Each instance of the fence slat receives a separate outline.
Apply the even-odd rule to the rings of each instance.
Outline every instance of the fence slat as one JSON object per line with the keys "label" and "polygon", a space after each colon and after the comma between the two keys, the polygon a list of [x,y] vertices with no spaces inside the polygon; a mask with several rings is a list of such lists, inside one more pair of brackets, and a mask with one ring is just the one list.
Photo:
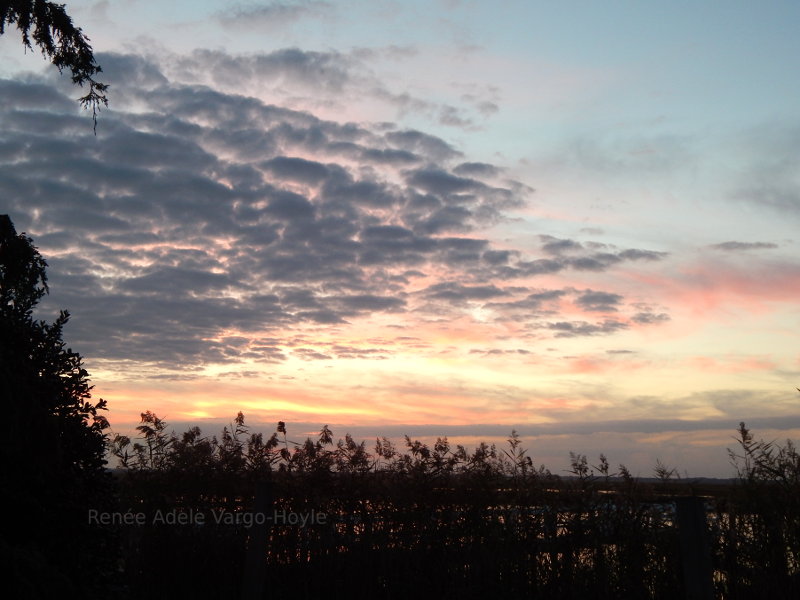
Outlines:
{"label": "fence slat", "polygon": [[[247,553],[242,590],[242,600],[262,600],[266,575],[266,563],[268,547],[270,521],[265,519],[259,524],[255,518],[248,537]],[[253,516],[262,515],[267,516],[272,507],[273,499],[272,481],[261,481],[257,483],[253,512]]]}
{"label": "fence slat", "polygon": [[707,520],[704,499],[697,497],[676,498],[676,513],[680,547],[681,559],[683,570],[686,600],[714,600],[713,573],[713,568],[711,560],[711,552],[707,529]]}

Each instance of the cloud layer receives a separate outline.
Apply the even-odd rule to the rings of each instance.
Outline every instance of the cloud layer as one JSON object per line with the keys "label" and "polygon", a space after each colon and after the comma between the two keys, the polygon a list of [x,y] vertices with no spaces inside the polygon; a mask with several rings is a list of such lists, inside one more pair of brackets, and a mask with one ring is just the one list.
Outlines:
{"label": "cloud layer", "polygon": [[[113,109],[105,112],[96,138],[62,82],[36,78],[0,81],[0,209],[31,235],[49,260],[53,294],[48,305],[71,308],[77,315],[69,336],[84,354],[101,360],[150,362],[168,370],[197,370],[206,365],[241,361],[280,362],[292,355],[308,360],[356,357],[386,358],[405,335],[358,348],[336,343],[309,348],[307,333],[317,327],[345,327],[378,318],[401,329],[433,320],[477,319],[481,323],[515,322],[523,339],[608,335],[630,327],[664,321],[668,315],[643,309],[615,290],[549,286],[539,280],[567,272],[603,272],[631,262],[644,264],[665,259],[665,253],[554,237],[542,232],[539,254],[496,246],[484,232],[524,206],[533,191],[495,166],[467,161],[457,149],[438,137],[388,124],[340,123],[236,94],[174,81],[156,63],[133,55],[100,55],[113,91]],[[213,77],[224,73],[236,80],[236,68],[268,70],[274,77],[310,77],[319,85],[339,86],[348,76],[323,56],[294,50],[239,61],[222,53],[185,58],[183,70],[206,66]]]}

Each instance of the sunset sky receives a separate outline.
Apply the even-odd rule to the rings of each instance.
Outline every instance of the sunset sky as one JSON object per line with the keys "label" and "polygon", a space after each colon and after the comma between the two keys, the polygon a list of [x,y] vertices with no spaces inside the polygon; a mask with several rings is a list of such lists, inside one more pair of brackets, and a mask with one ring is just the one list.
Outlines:
{"label": "sunset sky", "polygon": [[91,117],[74,100],[82,93],[35,52],[25,52],[13,26],[0,39],[0,210],[32,238],[48,262],[51,293],[38,314],[51,320],[61,307],[73,314],[64,339],[84,356],[97,396],[107,399],[114,431],[131,432],[143,410],[154,410],[179,431],[191,422],[214,434],[241,409],[254,427],[269,432],[283,419],[296,440],[330,425],[335,435],[371,439],[377,435],[501,442],[515,427],[536,463],[562,473],[570,450],[626,464],[633,473],[649,477],[657,458],[687,476],[732,476],[726,451],[741,420],[767,440],[800,437],[800,76],[800,4],[793,2],[339,2],[105,1],[67,2],[67,10],[90,37],[110,95],[94,136]]}

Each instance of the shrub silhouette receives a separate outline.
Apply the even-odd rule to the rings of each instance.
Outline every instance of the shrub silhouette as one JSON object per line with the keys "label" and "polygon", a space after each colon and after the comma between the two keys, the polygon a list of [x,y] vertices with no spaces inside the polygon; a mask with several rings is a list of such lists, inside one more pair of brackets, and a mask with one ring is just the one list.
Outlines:
{"label": "shrub silhouette", "polygon": [[[105,401],[90,402],[90,384],[79,354],[66,347],[61,335],[70,315],[63,310],[53,324],[33,319],[33,309],[47,292],[46,263],[27,236],[17,234],[9,216],[0,214],[0,387],[7,426],[0,449],[1,481],[6,503],[6,514],[0,526],[0,553],[9,563],[21,565],[4,583],[12,593],[6,597],[52,597],[53,593],[88,592],[104,589],[116,568],[113,532],[87,527],[87,509],[108,506],[111,501],[112,481],[105,468],[105,428],[109,425],[101,413],[106,407]],[[10,558],[18,555],[22,557],[19,563]]]}
{"label": "shrub silhouette", "polygon": [[[132,591],[137,594],[187,593],[194,583],[197,593],[210,598],[242,571],[247,528],[217,527],[211,513],[225,511],[242,515],[252,509],[254,483],[267,477],[273,485],[274,510],[294,514],[325,513],[326,524],[300,527],[274,523],[269,535],[269,593],[311,597],[324,593],[354,597],[389,597],[426,590],[425,596],[466,597],[498,591],[566,597],[613,597],[672,598],[680,587],[676,568],[662,568],[674,560],[670,538],[672,530],[656,509],[645,503],[651,493],[629,481],[611,485],[607,467],[603,479],[588,474],[582,480],[561,480],[542,467],[535,468],[513,431],[504,450],[482,443],[471,452],[440,437],[433,446],[406,437],[403,452],[385,438],[376,440],[374,453],[348,435],[334,444],[332,431],[324,426],[316,440],[289,441],[282,422],[267,442],[249,432],[242,414],[219,436],[206,437],[195,427],[182,434],[167,434],[164,421],[149,412],[142,414],[139,442],[117,436],[113,453],[128,467],[120,477],[124,505],[153,514],[159,512],[200,510],[208,516],[202,528],[147,527],[130,533],[139,539],[127,556]],[[196,560],[203,561],[202,574],[178,583],[181,593],[147,577],[161,560],[186,571]],[[175,557],[187,564],[175,566]]]}
{"label": "shrub silhouette", "polygon": [[[719,598],[797,598],[798,456],[791,442],[784,446],[754,441],[748,430],[740,430],[743,453],[730,453],[740,467],[735,485],[704,486],[690,480],[672,480],[675,470],[658,461],[651,481],[636,479],[622,464],[616,474],[603,454],[595,467],[584,454],[571,453],[571,476],[562,478],[534,465],[513,431],[504,449],[480,443],[472,452],[441,437],[432,446],[407,437],[401,450],[385,438],[377,438],[373,452],[347,434],[337,442],[327,425],[315,440],[289,441],[283,421],[267,441],[250,431],[241,412],[221,436],[204,437],[196,426],[181,435],[166,432],[165,422],[146,411],[138,443],[118,436],[113,452],[129,465],[120,476],[124,505],[147,511],[224,511],[244,517],[253,508],[255,483],[268,478],[273,490],[273,509],[282,514],[325,513],[327,522],[303,527],[273,520],[265,562],[270,596],[388,598],[404,596],[458,598],[504,593],[534,598],[676,598],[684,595],[674,502],[675,497],[700,493],[706,500],[708,532],[712,538],[715,589]],[[216,598],[241,579],[249,531],[246,525],[217,525],[210,515],[202,528],[150,526],[128,532],[138,540],[129,549],[127,565],[133,593],[161,597],[188,593]],[[167,560],[173,567],[173,584],[147,576]],[[187,576],[175,580],[175,570]]]}

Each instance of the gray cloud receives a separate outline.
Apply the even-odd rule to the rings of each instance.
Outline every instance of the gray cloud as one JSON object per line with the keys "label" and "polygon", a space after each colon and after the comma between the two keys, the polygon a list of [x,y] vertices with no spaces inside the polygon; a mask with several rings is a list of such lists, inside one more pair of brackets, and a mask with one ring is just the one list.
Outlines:
{"label": "gray cloud", "polygon": [[540,235],[540,239],[545,242],[542,246],[542,250],[551,255],[558,255],[564,252],[575,250],[582,250],[583,247],[580,243],[573,240],[565,239],[560,239],[547,235]]}
{"label": "gray cloud", "polygon": [[462,153],[456,150],[446,142],[437,137],[414,130],[405,130],[401,131],[393,131],[387,132],[385,137],[390,143],[403,150],[419,154],[428,156],[435,161],[442,161],[462,156]]}
{"label": "gray cloud", "polygon": [[50,86],[32,79],[26,81],[0,80],[0,93],[9,107],[14,106],[25,107],[25,110],[70,112],[74,111],[74,106],[70,106],[74,101],[69,97]]}
{"label": "gray cloud", "polygon": [[301,358],[305,360],[330,360],[334,357],[319,352],[310,348],[298,348],[293,350],[292,349],[292,354]]}
{"label": "gray cloud", "polygon": [[306,17],[318,17],[329,13],[333,6],[326,2],[311,0],[302,0],[300,1],[276,2],[265,2],[254,4],[237,4],[217,13],[217,19],[225,26],[239,30],[243,27],[263,29],[274,29],[285,26]]}
{"label": "gray cloud", "polygon": [[782,180],[770,181],[765,181],[745,186],[734,194],[735,198],[740,199],[773,209],[780,212],[792,215],[800,214],[800,188],[784,174]]}
{"label": "gray cloud", "polygon": [[[491,308],[501,318],[514,318],[557,337],[614,333],[631,320],[660,320],[662,315],[626,316],[622,297],[612,292],[531,289],[507,281],[574,269],[602,271],[628,260],[659,260],[664,254],[645,250],[602,250],[577,241],[567,257],[547,247],[543,258],[497,247],[481,236],[482,228],[502,220],[507,209],[523,205],[530,190],[524,184],[501,178],[502,170],[489,164],[468,162],[448,142],[426,133],[385,124],[342,124],[252,98],[176,82],[154,62],[128,55],[100,55],[118,99],[104,115],[97,136],[75,107],[68,81],[32,78],[0,82],[0,212],[9,213],[20,231],[30,232],[49,261],[53,294],[41,305],[44,314],[66,306],[74,311],[69,337],[85,355],[110,361],[133,360],[191,373],[206,363],[232,363],[247,359],[275,364],[293,355],[311,359],[385,357],[395,351],[390,341],[370,349],[297,344],[290,335],[303,326],[342,326],[375,313],[427,315],[453,319],[475,305]],[[196,55],[170,67],[192,69],[207,58],[210,72],[294,73],[293,77],[336,79],[345,61],[291,50],[262,57],[231,58],[220,51]],[[558,318],[558,299],[571,295],[588,310],[617,311],[618,320],[595,323],[574,322]],[[413,282],[432,273],[439,281],[411,291]]]}
{"label": "gray cloud", "polygon": [[583,169],[610,174],[621,174],[635,172],[645,174],[656,175],[691,165],[697,161],[692,146],[692,141],[689,137],[676,135],[645,135],[624,137],[615,132],[603,135],[593,135],[572,140],[565,150],[565,154],[571,162],[580,165]]}
{"label": "gray cloud", "polygon": [[477,191],[486,186],[473,179],[456,176],[440,169],[433,169],[429,168],[411,171],[407,175],[407,180],[409,184],[427,192],[440,195],[446,197],[453,197],[459,194]]}
{"label": "gray cloud", "polygon": [[635,261],[639,260],[652,261],[657,261],[666,257],[669,253],[637,249],[627,249],[619,253],[618,256],[624,260],[631,260]]}
{"label": "gray cloud", "polygon": [[439,122],[444,125],[465,128],[471,128],[475,126],[472,120],[463,116],[462,111],[455,107],[447,105],[441,107],[439,113]]}
{"label": "gray cloud", "polygon": [[279,156],[263,162],[260,167],[273,176],[282,179],[292,180],[311,185],[318,184],[331,175],[330,170],[324,165],[318,162],[294,157]]}
{"label": "gray cloud", "polygon": [[628,327],[626,323],[615,320],[604,320],[606,321],[595,323],[590,323],[583,321],[576,321],[568,322],[564,321],[551,323],[547,324],[547,328],[556,332],[555,337],[567,337],[588,336],[610,334]]}
{"label": "gray cloud", "polygon": [[564,268],[568,266],[576,270],[597,271],[602,271],[615,264],[625,261],[658,261],[664,259],[668,254],[664,252],[636,249],[627,249],[618,251],[611,245],[589,241],[584,243],[570,239],[563,239],[548,235],[539,235],[540,239],[543,243],[541,247],[542,251],[551,256]]}
{"label": "gray cloud", "polygon": [[497,177],[501,173],[501,169],[495,166],[486,163],[472,162],[465,162],[456,166],[453,170],[456,175],[489,178]]}
{"label": "gray cloud", "polygon": [[639,324],[652,324],[664,322],[670,320],[669,315],[665,313],[639,312],[631,317],[631,320]]}
{"label": "gray cloud", "polygon": [[[432,123],[469,130],[478,129],[476,123],[483,121],[497,110],[492,103],[468,101],[458,106],[433,102],[416,97],[404,91],[398,92],[376,77],[369,63],[377,59],[403,60],[416,54],[416,49],[388,46],[380,48],[354,48],[347,52],[303,50],[295,47],[234,57],[223,51],[204,49],[185,55],[162,58],[162,63],[170,76],[186,83],[211,85],[216,88],[257,95],[265,93],[291,106],[314,110],[321,108],[337,110],[367,102],[382,104],[401,117],[410,114],[426,118]],[[260,6],[236,7],[220,15],[221,22],[244,33],[272,28],[280,29],[297,20],[308,17],[326,17],[333,14],[333,6],[318,2],[274,3]]]}
{"label": "gray cloud", "polygon": [[484,300],[492,298],[509,295],[507,292],[493,285],[484,285],[466,286],[452,282],[443,282],[428,287],[423,293],[431,298],[456,302],[461,302],[471,300]]}
{"label": "gray cloud", "polygon": [[710,246],[711,248],[726,251],[745,251],[749,250],[772,249],[776,248],[779,246],[773,243],[759,242],[749,242],[730,241],[716,244]]}
{"label": "gray cloud", "polygon": [[[380,436],[401,438],[407,434],[413,438],[445,436],[450,438],[469,437],[506,439],[514,428],[521,437],[530,437],[534,440],[552,435],[590,435],[595,433],[648,434],[670,432],[721,431],[730,432],[730,447],[735,445],[734,436],[740,421],[734,418],[698,419],[650,418],[629,420],[603,420],[544,423],[507,425],[503,424],[459,425],[430,424],[424,425],[391,424],[369,425],[345,425],[330,423],[331,428],[337,437],[350,433],[356,439],[372,440]],[[800,414],[789,414],[785,416],[758,417],[748,418],[749,411],[745,419],[747,426],[753,429],[758,438],[759,431],[767,429],[786,430],[800,428]],[[288,427],[298,431],[320,431],[323,423],[287,423]],[[188,422],[184,428],[173,422],[178,430],[194,425]],[[224,421],[213,421],[221,427],[228,424]],[[267,431],[272,432],[276,424],[269,424]]]}
{"label": "gray cloud", "polygon": [[748,167],[742,171],[739,181],[734,182],[734,186],[730,194],[733,199],[795,217],[800,216],[800,184],[797,178],[798,162],[797,158],[800,147],[800,128],[796,123],[776,121],[770,124],[763,124],[739,136],[732,143],[739,145],[741,150],[748,155]]}
{"label": "gray cloud", "polygon": [[577,305],[586,310],[604,312],[617,312],[617,305],[624,299],[621,295],[613,293],[588,290],[575,299]]}

